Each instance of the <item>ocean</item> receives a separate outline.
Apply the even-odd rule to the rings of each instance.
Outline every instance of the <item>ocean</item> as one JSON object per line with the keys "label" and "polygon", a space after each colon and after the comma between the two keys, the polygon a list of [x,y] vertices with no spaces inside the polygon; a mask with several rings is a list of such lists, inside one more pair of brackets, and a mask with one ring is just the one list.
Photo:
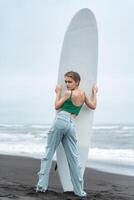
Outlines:
{"label": "ocean", "polygon": [[[125,175],[134,176],[134,124],[103,124],[99,125],[93,125],[93,132],[90,145],[88,159],[87,166],[102,171]],[[47,134],[49,127],[50,129],[50,124],[0,124],[0,154],[16,155],[23,156],[31,157],[40,159],[44,155],[45,149],[47,138]]]}

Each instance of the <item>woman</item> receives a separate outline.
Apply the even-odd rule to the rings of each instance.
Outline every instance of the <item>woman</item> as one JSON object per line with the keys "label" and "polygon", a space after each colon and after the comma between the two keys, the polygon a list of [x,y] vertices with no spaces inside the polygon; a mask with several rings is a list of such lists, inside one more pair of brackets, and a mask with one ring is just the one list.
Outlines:
{"label": "woman", "polygon": [[90,108],[94,110],[96,107],[97,101],[96,94],[98,90],[97,86],[93,84],[91,97],[89,99],[86,95],[85,92],[80,89],[79,90],[80,76],[77,72],[72,71],[68,71],[64,76],[65,81],[67,89],[65,92],[63,97],[61,97],[62,89],[61,85],[57,85],[55,91],[56,92],[55,109],[59,111],[56,116],[54,121],[48,133],[48,137],[46,149],[45,154],[41,161],[41,166],[40,170],[38,174],[39,176],[39,180],[36,189],[37,192],[44,192],[47,190],[48,186],[49,173],[50,171],[52,160],[54,154],[56,149],[60,142],[62,142],[66,155],[69,167],[71,178],[72,183],[73,185],[74,193],[79,196],[84,197],[86,196],[86,192],[83,189],[83,176],[82,178],[78,155],[76,135],[75,126],[75,119],[79,113],[84,103]]}

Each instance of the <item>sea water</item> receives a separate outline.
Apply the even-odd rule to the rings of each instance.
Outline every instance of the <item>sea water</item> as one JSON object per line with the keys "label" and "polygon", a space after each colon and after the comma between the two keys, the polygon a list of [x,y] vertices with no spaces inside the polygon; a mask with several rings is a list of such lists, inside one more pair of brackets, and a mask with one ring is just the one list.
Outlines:
{"label": "sea water", "polygon": [[[93,125],[93,133],[91,139],[87,164],[87,167],[89,167],[103,171],[127,175],[134,176],[134,124],[103,124],[99,125]],[[47,135],[50,125],[48,124],[0,124],[0,154],[17,155],[37,158],[41,158],[45,152],[45,148],[47,139]]]}

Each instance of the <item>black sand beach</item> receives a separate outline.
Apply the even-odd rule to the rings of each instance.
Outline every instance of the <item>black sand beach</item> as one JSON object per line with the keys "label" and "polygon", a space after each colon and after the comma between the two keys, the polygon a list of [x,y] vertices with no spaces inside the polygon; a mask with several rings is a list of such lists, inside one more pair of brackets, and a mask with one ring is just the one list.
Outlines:
{"label": "black sand beach", "polygon": [[0,200],[18,199],[19,200],[74,200],[78,199],[99,200],[134,200],[134,177],[132,177],[107,173],[102,172],[88,168],[86,169],[84,177],[85,185],[84,187],[88,195],[86,198],[81,198],[76,196],[71,192],[65,192],[63,193],[57,172],[58,171],[54,171],[55,163],[53,162],[50,175],[49,187],[47,192],[42,194],[43,193],[35,193],[35,186],[38,180],[37,173],[39,169],[40,165],[40,160],[30,158],[14,156],[0,155]]}

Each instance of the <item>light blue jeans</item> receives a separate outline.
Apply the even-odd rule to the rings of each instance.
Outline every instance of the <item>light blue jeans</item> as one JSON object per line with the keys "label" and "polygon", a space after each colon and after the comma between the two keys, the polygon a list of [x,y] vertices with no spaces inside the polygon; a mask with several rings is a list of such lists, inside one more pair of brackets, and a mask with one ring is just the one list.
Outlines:
{"label": "light blue jeans", "polygon": [[44,157],[41,160],[41,165],[39,173],[38,171],[39,179],[39,180],[37,184],[36,191],[44,192],[47,190],[48,186],[49,174],[51,166],[52,160],[54,154],[56,149],[60,142],[62,142],[64,148],[68,163],[71,177],[71,180],[73,185],[74,193],[79,196],[86,196],[86,194],[83,190],[83,178],[81,173],[81,169],[78,157],[77,143],[75,127],[75,119],[68,112],[64,111],[60,111],[56,116],[54,121],[48,133],[48,137],[46,149]]}

